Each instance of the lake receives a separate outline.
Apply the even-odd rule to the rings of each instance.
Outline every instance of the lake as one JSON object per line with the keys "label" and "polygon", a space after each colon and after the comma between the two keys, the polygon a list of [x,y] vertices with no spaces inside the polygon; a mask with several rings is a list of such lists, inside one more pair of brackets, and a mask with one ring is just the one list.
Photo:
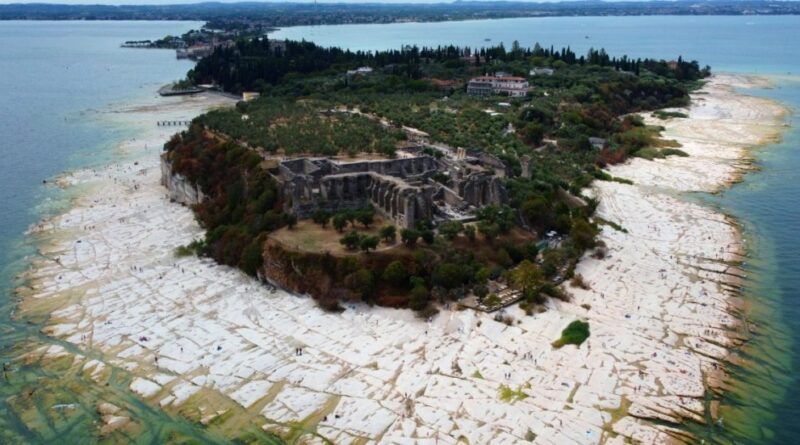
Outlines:
{"label": "lake", "polygon": [[[800,134],[797,110],[800,105],[800,45],[800,17],[776,16],[707,17],[661,17],[571,17],[380,25],[344,25],[288,28],[277,31],[272,37],[311,40],[318,43],[363,50],[392,48],[408,44],[485,46],[502,42],[509,47],[515,39],[524,45],[569,46],[580,54],[591,47],[603,47],[616,56],[696,59],[715,70],[771,74],[778,84],[775,89],[755,92],[790,105],[793,110],[783,142],[758,150],[757,161],[762,170],[748,175],[742,183],[719,195],[699,197],[741,220],[749,249],[747,299],[750,303],[749,317],[755,324],[753,340],[739,352],[747,361],[735,369],[736,387],[724,396],[725,414],[723,425],[690,428],[698,435],[718,443],[795,443],[800,435],[800,382],[793,370],[800,368],[800,351],[792,333],[800,329],[800,237],[795,235],[800,226]],[[120,49],[119,44],[126,40],[153,39],[199,27],[194,22],[0,22],[0,132],[4,137],[0,148],[4,157],[0,168],[0,360],[8,362],[21,342],[51,342],[39,334],[37,326],[12,320],[14,275],[26,266],[25,257],[35,253],[23,234],[30,224],[69,205],[69,198],[43,182],[65,170],[109,162],[116,142],[131,137],[130,129],[109,126],[100,116],[115,105],[153,95],[159,85],[182,77],[193,64],[176,60],[172,51]],[[66,391],[78,380],[47,374],[31,365],[20,370],[22,382],[0,385],[0,443],[51,443],[58,439],[71,443],[92,441],[92,406],[77,406],[87,412],[68,423],[55,416],[39,419],[46,433],[30,431],[4,401],[32,382],[55,385]],[[200,428],[140,403],[135,414],[146,431],[132,440],[141,443],[160,443],[175,430],[200,442],[218,443],[221,438],[207,436]],[[116,388],[118,397],[133,398],[126,388]]]}
{"label": "lake", "polygon": [[[14,320],[11,315],[14,306],[13,289],[18,283],[13,277],[27,266],[26,257],[35,255],[34,246],[23,235],[27,227],[43,217],[68,207],[71,197],[54,186],[42,184],[65,170],[109,163],[113,158],[114,149],[119,142],[135,136],[130,128],[115,126],[102,117],[116,106],[154,96],[158,87],[170,81],[182,78],[193,62],[176,60],[174,51],[119,48],[125,40],[156,39],[168,34],[179,34],[203,25],[197,22],[40,22],[0,21],[0,125],[2,161],[0,168],[0,362],[6,363],[32,345],[57,343],[39,334],[39,326]],[[14,370],[11,380],[0,375],[0,443],[90,443],[96,440],[95,429],[96,407],[80,403],[85,394],[96,392],[99,388],[86,386],[81,376],[51,373],[34,366],[22,366]],[[142,420],[143,432],[134,439],[138,443],[163,443],[173,432],[205,442],[223,442],[207,435],[194,424],[168,416],[135,398],[126,387],[111,385],[107,390],[130,402]],[[38,397],[31,399],[29,410],[9,410],[9,398],[24,397],[23,388],[42,388],[61,405],[62,411],[43,405]]]}

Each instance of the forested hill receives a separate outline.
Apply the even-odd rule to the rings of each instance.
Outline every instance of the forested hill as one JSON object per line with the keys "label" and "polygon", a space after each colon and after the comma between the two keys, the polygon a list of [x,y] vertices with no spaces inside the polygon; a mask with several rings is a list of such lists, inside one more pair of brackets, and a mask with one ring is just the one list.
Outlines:
{"label": "forested hill", "polygon": [[521,17],[561,16],[648,15],[745,15],[800,14],[800,3],[788,1],[772,2],[757,0],[726,0],[703,2],[681,0],[677,1],[649,1],[613,2],[591,1],[549,2],[544,3],[524,2],[485,1],[423,4],[383,3],[342,4],[338,3],[280,3],[276,2],[204,3],[169,5],[65,5],[38,3],[0,5],[0,20],[197,20],[227,23],[232,21],[249,22],[257,21],[269,26],[288,26],[357,23],[388,23],[406,21],[441,21]]}
{"label": "forested hill", "polygon": [[[686,62],[679,58],[671,63],[664,60],[619,58],[610,56],[603,50],[590,50],[587,55],[578,55],[568,47],[559,49],[542,47],[537,44],[532,48],[522,48],[516,43],[508,50],[502,45],[485,48],[473,49],[468,47],[442,46],[433,48],[410,46],[395,50],[369,52],[344,50],[339,48],[324,48],[310,42],[288,41],[277,47],[265,38],[239,41],[233,48],[218,48],[209,56],[202,59],[187,77],[196,83],[215,83],[227,91],[236,93],[246,90],[262,90],[268,85],[275,85],[288,76],[319,74],[336,74],[362,66],[387,69],[393,74],[410,79],[419,79],[429,74],[425,68],[442,64],[453,69],[440,72],[438,77],[457,78],[485,69],[506,69],[517,63],[525,63],[531,59],[571,65],[587,65],[613,68],[618,71],[638,76],[642,70],[679,81],[689,81],[698,79],[708,74],[708,68],[700,69],[698,62]],[[477,70],[460,69],[467,59]]]}
{"label": "forested hill", "polygon": [[[189,73],[189,82],[215,83],[230,92],[257,91],[261,97],[197,117],[190,129],[167,143],[165,156],[175,172],[199,185],[209,198],[194,209],[207,232],[206,243],[194,247],[220,262],[239,267],[249,273],[271,276],[296,291],[312,294],[326,308],[338,309],[340,299],[360,300],[388,306],[411,307],[427,314],[435,300],[458,300],[469,291],[481,296],[488,279],[509,280],[524,291],[526,310],[531,311],[548,297],[567,298],[556,285],[572,275],[578,259],[590,248],[603,255],[595,239],[602,221],[592,217],[597,201],[577,198],[594,179],[630,182],[609,176],[602,168],[636,155],[647,159],[684,154],[674,142],[659,139],[659,128],[630,113],[687,105],[690,93],[710,71],[694,61],[639,59],[610,55],[600,48],[579,55],[569,48],[502,46],[475,49],[452,45],[430,48],[409,46],[390,51],[360,52],[321,47],[309,42],[277,41],[256,38],[217,48]],[[264,171],[276,157],[337,156],[341,159],[390,158],[407,149],[430,156],[445,156],[436,147],[446,146],[489,155],[505,172],[497,178],[508,193],[502,204],[477,208],[474,223],[425,220],[399,232],[403,244],[397,244],[393,225],[379,238],[370,227],[374,209],[314,213],[313,225],[286,211],[278,185]],[[523,93],[512,97],[501,90],[486,96],[467,89],[470,78],[487,74],[527,81]],[[425,180],[456,189],[453,177],[440,171]],[[563,237],[553,248],[540,244],[548,233]],[[331,254],[330,237],[346,247],[345,253]],[[659,118],[681,118],[679,111],[662,111]],[[313,250],[300,249],[299,240],[312,240]],[[383,241],[384,249],[373,251]]]}

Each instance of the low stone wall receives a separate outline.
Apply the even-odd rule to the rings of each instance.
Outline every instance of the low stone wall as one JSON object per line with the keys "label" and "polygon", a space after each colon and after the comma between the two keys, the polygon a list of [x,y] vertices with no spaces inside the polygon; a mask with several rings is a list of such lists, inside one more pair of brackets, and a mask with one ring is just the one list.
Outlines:
{"label": "low stone wall", "polygon": [[310,202],[298,203],[292,203],[286,210],[291,212],[300,219],[311,218],[316,210],[322,210],[331,213],[335,213],[343,211],[361,209],[369,205],[370,201],[366,199],[358,199],[354,200],[339,200],[331,201],[319,200]]}

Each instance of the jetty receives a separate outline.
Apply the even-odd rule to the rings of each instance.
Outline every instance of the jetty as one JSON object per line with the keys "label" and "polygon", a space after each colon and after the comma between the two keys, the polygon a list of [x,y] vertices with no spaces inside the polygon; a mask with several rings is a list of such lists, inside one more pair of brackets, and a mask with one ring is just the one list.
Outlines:
{"label": "jetty", "polygon": [[206,90],[205,89],[198,87],[180,88],[176,88],[175,84],[171,84],[160,87],[157,93],[162,96],[169,96],[188,95],[200,93]]}
{"label": "jetty", "polygon": [[166,120],[164,121],[157,121],[157,126],[188,126],[190,125],[192,121],[190,120]]}

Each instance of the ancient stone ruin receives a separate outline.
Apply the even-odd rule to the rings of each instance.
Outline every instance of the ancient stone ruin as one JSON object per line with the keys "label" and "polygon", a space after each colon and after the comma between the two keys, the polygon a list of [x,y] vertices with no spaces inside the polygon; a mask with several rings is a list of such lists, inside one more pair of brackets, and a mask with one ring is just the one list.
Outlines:
{"label": "ancient stone ruin", "polygon": [[485,166],[476,157],[465,160],[439,159],[425,155],[397,159],[348,162],[336,162],[326,158],[300,158],[282,161],[272,173],[281,187],[286,211],[294,214],[299,218],[309,218],[318,208],[332,212],[363,207],[370,204],[387,219],[402,228],[414,227],[418,220],[468,220],[474,217],[474,210],[483,206],[507,202],[507,194],[499,175],[496,158]]}

